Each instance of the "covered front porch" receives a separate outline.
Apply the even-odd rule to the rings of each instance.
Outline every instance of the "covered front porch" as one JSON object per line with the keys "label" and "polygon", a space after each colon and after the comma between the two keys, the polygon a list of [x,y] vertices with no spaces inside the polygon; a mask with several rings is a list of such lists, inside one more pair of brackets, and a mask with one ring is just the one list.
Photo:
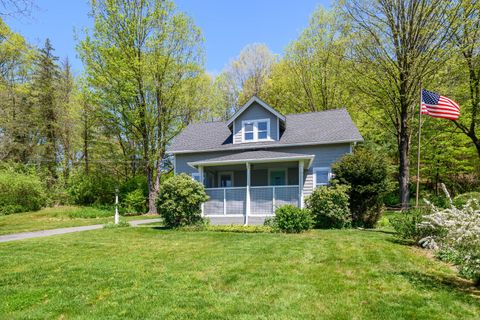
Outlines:
{"label": "covered front porch", "polygon": [[[258,151],[253,151],[246,155],[242,152],[242,156],[236,155],[234,159],[224,157],[191,163],[189,164],[198,169],[198,180],[204,183],[209,199],[202,207],[202,214],[211,219],[213,224],[261,224],[265,218],[273,215],[277,207],[288,204],[303,207],[303,187],[305,176],[305,172],[309,167],[313,159],[312,155]],[[246,156],[250,158],[240,159]]]}

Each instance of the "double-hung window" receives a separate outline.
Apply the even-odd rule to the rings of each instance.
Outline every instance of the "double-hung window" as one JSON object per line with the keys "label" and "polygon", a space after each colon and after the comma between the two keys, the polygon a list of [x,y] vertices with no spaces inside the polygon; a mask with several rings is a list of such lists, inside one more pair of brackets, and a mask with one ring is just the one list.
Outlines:
{"label": "double-hung window", "polygon": [[328,185],[331,178],[331,169],[328,167],[317,167],[313,169],[315,186],[324,186]]}
{"label": "double-hung window", "polygon": [[242,121],[243,134],[242,139],[243,142],[250,142],[261,141],[270,139],[269,134],[270,123],[270,119],[263,119],[259,120],[250,120]]}

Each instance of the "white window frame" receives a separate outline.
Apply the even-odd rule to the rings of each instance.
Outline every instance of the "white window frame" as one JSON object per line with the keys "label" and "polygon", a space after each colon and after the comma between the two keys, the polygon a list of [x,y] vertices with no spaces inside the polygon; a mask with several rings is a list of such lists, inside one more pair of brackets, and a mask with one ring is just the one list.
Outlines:
{"label": "white window frame", "polygon": [[[270,128],[270,120],[268,117],[267,119],[263,119],[245,120],[242,121],[242,128],[241,132],[242,138],[242,143],[254,142],[263,141],[269,141],[273,139],[271,139]],[[258,123],[260,122],[266,122],[267,124],[267,138],[261,139],[258,138],[258,131],[259,133],[258,127]],[[245,140],[245,135],[246,131],[245,130],[245,126],[248,122],[253,124],[253,140]]]}
{"label": "white window frame", "polygon": [[[196,173],[191,173],[191,176],[193,180],[200,182],[201,176],[199,172],[194,172]],[[194,178],[198,177],[198,180]]]}
{"label": "white window frame", "polygon": [[285,185],[288,185],[288,173],[286,168],[268,168],[268,184],[269,186],[273,186],[271,180],[271,172],[274,171],[283,171],[284,173],[285,181]]}
{"label": "white window frame", "polygon": [[[313,170],[313,181],[314,187],[321,186],[328,186],[332,177],[331,168],[329,167],[314,167]],[[317,171],[327,171],[328,173],[328,182],[326,183],[321,183],[317,184]]]}
{"label": "white window frame", "polygon": [[218,187],[223,188],[229,188],[227,187],[222,187],[221,184],[221,176],[224,175],[230,175],[232,183],[232,186],[230,187],[234,187],[234,172],[232,171],[221,171],[223,172],[218,172]]}

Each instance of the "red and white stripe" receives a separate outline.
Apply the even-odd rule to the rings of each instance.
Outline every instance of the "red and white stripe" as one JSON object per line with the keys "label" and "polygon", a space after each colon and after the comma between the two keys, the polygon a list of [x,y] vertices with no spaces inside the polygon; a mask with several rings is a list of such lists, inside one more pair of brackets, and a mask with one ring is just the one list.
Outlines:
{"label": "red and white stripe", "polygon": [[440,96],[438,103],[439,104],[433,105],[422,102],[421,109],[422,107],[421,113],[427,115],[438,118],[443,118],[453,120],[457,120],[460,115],[460,108],[458,104],[454,101],[444,96]]}

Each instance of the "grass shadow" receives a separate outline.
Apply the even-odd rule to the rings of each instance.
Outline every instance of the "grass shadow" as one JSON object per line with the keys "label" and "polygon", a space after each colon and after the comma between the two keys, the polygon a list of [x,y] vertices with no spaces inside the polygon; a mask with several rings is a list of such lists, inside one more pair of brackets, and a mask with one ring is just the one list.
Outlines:
{"label": "grass shadow", "polygon": [[433,275],[424,273],[417,271],[404,271],[402,272],[394,272],[392,274],[401,276],[417,288],[421,289],[436,290],[467,294],[475,298],[477,304],[480,297],[480,288],[475,288],[473,281],[454,276],[440,275]]}

